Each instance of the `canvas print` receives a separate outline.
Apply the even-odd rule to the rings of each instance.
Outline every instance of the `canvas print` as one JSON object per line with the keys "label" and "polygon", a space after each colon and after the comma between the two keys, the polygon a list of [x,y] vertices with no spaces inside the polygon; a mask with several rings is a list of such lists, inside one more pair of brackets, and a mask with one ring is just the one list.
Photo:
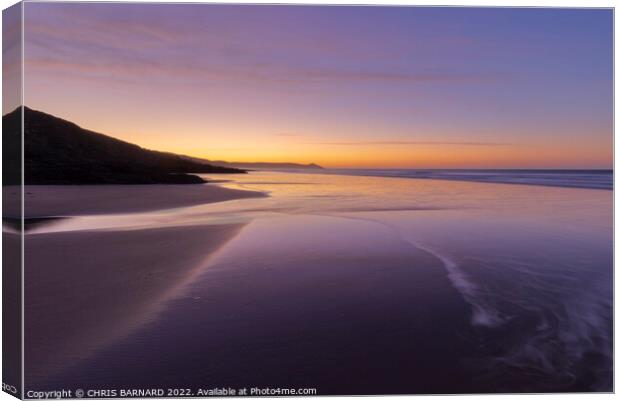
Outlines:
{"label": "canvas print", "polygon": [[593,392],[613,392],[613,9],[537,8],[58,2],[22,2],[3,12],[3,391],[24,398],[188,397]]}

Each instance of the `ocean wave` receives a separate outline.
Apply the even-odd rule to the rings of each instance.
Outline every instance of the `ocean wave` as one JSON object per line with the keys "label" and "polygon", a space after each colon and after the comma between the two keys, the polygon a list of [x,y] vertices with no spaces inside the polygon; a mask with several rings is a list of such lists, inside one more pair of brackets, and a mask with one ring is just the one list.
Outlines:
{"label": "ocean wave", "polygon": [[439,170],[425,169],[327,169],[320,172],[324,174],[336,174],[362,176],[372,176],[402,178],[431,179],[465,181],[510,184],[535,185],[559,187],[613,190],[613,170],[501,170],[443,169]]}
{"label": "ocean wave", "polygon": [[[609,285],[602,281],[588,284],[581,272],[564,272],[560,269],[551,269],[542,273],[540,267],[514,261],[471,260],[459,263],[455,259],[421,243],[409,241],[415,246],[432,254],[442,261],[451,282],[472,308],[471,324],[489,332],[482,336],[485,348],[496,349],[495,354],[480,364],[486,372],[486,379],[493,377],[493,382],[499,385],[503,382],[506,389],[513,388],[518,380],[538,381],[539,389],[553,391],[560,389],[583,388],[581,381],[591,381],[586,385],[595,391],[609,391],[612,387],[612,317],[613,313]],[[467,272],[467,262],[476,266],[478,274],[474,275]]]}

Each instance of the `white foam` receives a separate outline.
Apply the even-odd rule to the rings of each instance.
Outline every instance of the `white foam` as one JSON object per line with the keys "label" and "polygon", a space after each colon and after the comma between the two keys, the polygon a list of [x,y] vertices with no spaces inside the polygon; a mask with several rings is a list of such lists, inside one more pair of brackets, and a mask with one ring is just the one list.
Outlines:
{"label": "white foam", "polygon": [[459,268],[458,263],[451,258],[415,241],[407,240],[412,245],[433,255],[439,259],[445,267],[448,273],[448,277],[454,287],[472,307],[472,316],[471,323],[476,326],[497,327],[504,323],[505,319],[501,317],[498,311],[483,298],[482,292],[478,286]]}

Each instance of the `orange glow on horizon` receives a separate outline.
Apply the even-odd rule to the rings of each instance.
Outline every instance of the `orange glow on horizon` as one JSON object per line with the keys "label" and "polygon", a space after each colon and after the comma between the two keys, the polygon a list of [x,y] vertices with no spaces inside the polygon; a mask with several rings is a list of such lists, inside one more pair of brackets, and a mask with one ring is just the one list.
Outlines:
{"label": "orange glow on horizon", "polygon": [[[148,149],[170,152],[216,161],[241,162],[297,163],[304,164],[314,163],[326,168],[584,168],[611,168],[613,156],[611,148],[584,140],[577,140],[550,145],[544,141],[531,140],[521,143],[478,143],[474,141],[459,143],[443,143],[431,139],[445,136],[440,132],[430,132],[419,144],[398,136],[392,141],[368,141],[352,139],[351,130],[344,131],[345,136],[317,136],[309,134],[291,134],[277,127],[255,128],[250,124],[241,124],[233,122],[229,125],[221,124],[217,125],[199,122],[189,123],[182,128],[175,122],[183,119],[161,119],[142,120],[130,115],[113,120],[107,119],[103,114],[55,115],[77,123],[82,127],[133,143]],[[460,136],[467,139],[469,133]]]}
{"label": "orange glow on horizon", "polygon": [[295,163],[306,164],[314,163],[326,168],[611,168],[611,162],[602,164],[600,154],[608,153],[612,160],[611,149],[602,149],[587,142],[558,145],[553,149],[534,143],[526,145],[512,144],[492,146],[453,144],[367,144],[335,145],[314,143],[310,140],[272,137],[268,135],[245,139],[228,141],[225,134],[221,138],[209,137],[200,143],[192,139],[178,137],[172,142],[165,133],[146,137],[141,135],[133,136],[127,135],[126,140],[137,143],[146,148],[165,151],[202,158],[214,161],[247,162]]}

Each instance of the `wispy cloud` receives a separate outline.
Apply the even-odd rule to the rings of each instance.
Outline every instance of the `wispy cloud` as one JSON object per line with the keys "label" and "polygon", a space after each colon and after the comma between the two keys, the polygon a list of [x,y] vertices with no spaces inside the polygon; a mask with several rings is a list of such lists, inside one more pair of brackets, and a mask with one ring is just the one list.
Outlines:
{"label": "wispy cloud", "polygon": [[193,65],[182,62],[169,62],[165,63],[134,55],[133,59],[117,52],[114,64],[107,59],[95,60],[84,57],[72,57],[68,60],[51,56],[26,59],[26,65],[42,72],[60,74],[86,74],[90,78],[97,78],[97,74],[106,79],[122,78],[146,80],[157,76],[171,81],[190,80],[195,83],[216,80],[230,80],[238,82],[293,84],[316,84],[327,83],[332,84],[356,82],[378,82],[396,84],[422,84],[426,83],[441,84],[468,83],[495,80],[501,77],[496,74],[427,73],[405,73],[382,71],[286,67],[275,64],[256,64],[218,65],[210,63],[203,64],[198,61]]}
{"label": "wispy cloud", "polygon": [[[250,38],[244,30],[210,19],[205,23],[202,19],[186,18],[166,18],[165,8],[150,8],[151,12],[139,13],[132,6],[126,9],[130,14],[111,13],[112,8],[103,8],[101,13],[89,12],[87,8],[78,6],[44,8],[53,16],[40,12],[29,17],[26,21],[28,31],[26,61],[31,73],[47,76],[68,75],[73,78],[84,78],[109,82],[175,83],[189,81],[196,85],[221,81],[248,84],[286,86],[380,83],[388,85],[459,84],[501,79],[503,75],[487,71],[454,69],[431,69],[418,63],[395,65],[376,60],[394,60],[396,56],[377,43],[357,40],[327,32],[323,36],[306,33],[283,37],[274,29],[268,29],[269,24],[254,26],[255,36]],[[420,44],[406,43],[391,50],[404,54],[419,50]],[[257,22],[233,19],[233,24],[244,24]]]}
{"label": "wispy cloud", "polygon": [[471,142],[449,141],[426,141],[404,140],[394,140],[392,141],[345,141],[339,142],[335,141],[333,142],[329,141],[323,142],[311,142],[307,144],[349,146],[372,145],[445,145],[468,146],[509,146],[513,143],[497,142]]}
{"label": "wispy cloud", "polygon": [[308,69],[304,70],[298,70],[288,74],[281,74],[282,80],[294,80],[314,82],[327,81],[377,81],[390,82],[413,83],[448,83],[484,80],[495,77],[487,74],[446,73],[428,73],[406,72],[379,71],[363,70],[339,70],[317,69]]}

